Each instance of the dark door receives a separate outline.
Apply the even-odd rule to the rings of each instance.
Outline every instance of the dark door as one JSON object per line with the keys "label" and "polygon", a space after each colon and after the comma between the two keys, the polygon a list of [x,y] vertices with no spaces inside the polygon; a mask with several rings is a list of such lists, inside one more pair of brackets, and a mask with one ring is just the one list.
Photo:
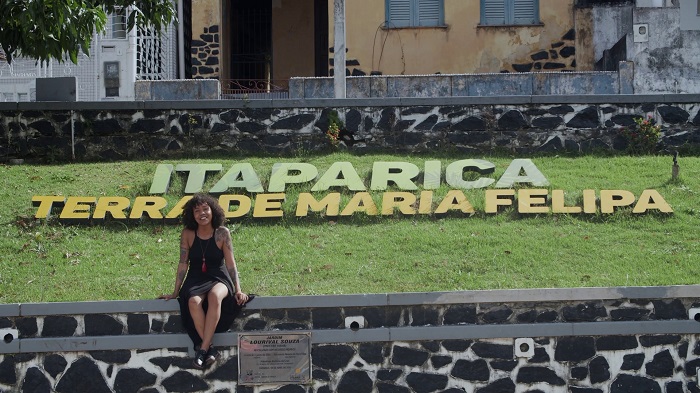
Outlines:
{"label": "dark door", "polygon": [[314,25],[315,47],[315,76],[319,77],[324,76],[328,76],[329,62],[328,60],[329,56],[329,40],[328,9],[328,0],[314,0]]}
{"label": "dark door", "polygon": [[242,85],[255,85],[256,81],[268,80],[273,79],[272,60],[272,13],[271,0],[231,0],[230,24],[231,28],[231,68],[230,77]]}

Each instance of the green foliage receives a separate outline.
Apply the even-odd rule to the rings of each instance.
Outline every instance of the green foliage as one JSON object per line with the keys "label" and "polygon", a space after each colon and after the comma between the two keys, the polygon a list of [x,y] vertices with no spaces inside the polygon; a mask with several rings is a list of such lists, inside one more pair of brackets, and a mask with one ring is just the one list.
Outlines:
{"label": "green foliage", "polygon": [[105,31],[108,13],[118,9],[128,9],[127,28],[130,32],[135,26],[151,26],[160,33],[176,17],[172,2],[165,0],[105,0],[101,1],[89,0],[1,0],[0,5],[0,14],[2,18],[0,25],[0,45],[5,53],[7,62],[11,62],[18,55],[46,62],[51,59],[63,61],[67,58],[76,64],[80,51],[89,54],[89,47],[94,33],[100,34]]}
{"label": "green foliage", "polygon": [[621,132],[628,142],[627,151],[633,154],[649,154],[654,152],[658,143],[661,133],[661,126],[657,125],[653,117],[649,116],[646,120],[641,117],[636,117],[634,120],[637,126],[623,128]]}
{"label": "green foliage", "polygon": [[[464,191],[477,212],[472,216],[456,214],[443,217],[425,216],[399,216],[368,217],[361,213],[351,217],[325,217],[319,214],[303,218],[288,217],[266,220],[241,219],[227,223],[232,232],[236,258],[244,290],[266,296],[281,295],[375,293],[525,288],[682,285],[700,282],[697,257],[700,253],[700,242],[698,238],[700,177],[691,175],[700,171],[700,158],[687,156],[680,158],[681,176],[671,182],[671,158],[658,156],[589,157],[541,157],[532,159],[552,184],[551,189],[565,189],[567,206],[580,202],[582,189],[626,189],[637,195],[646,188],[657,189],[675,212],[669,216],[657,214],[633,215],[628,207],[610,215],[520,214],[512,207],[496,215],[483,215],[484,190]],[[0,303],[149,299],[172,292],[178,258],[180,225],[158,221],[118,222],[114,220],[68,225],[55,220],[35,220],[32,195],[109,196],[137,197],[147,195],[158,161],[55,165],[0,165],[0,247],[3,251],[3,267],[0,271]],[[312,163],[322,172],[334,162],[349,160],[366,183],[374,161],[406,161],[422,167],[425,160],[441,160],[444,166],[466,157],[454,155],[423,156],[377,155],[354,156],[347,153],[307,156],[297,160]],[[265,185],[274,162],[289,162],[290,158],[252,158],[241,159],[167,161],[162,163],[221,163],[225,171],[235,162],[250,162]],[[166,198],[170,207],[180,199],[185,185],[184,177],[174,176]],[[512,159],[508,157],[482,157],[496,165],[494,177],[498,179]],[[311,185],[293,185],[288,188],[286,204],[297,199],[297,192],[307,192]],[[209,175],[203,189],[209,190],[221,176]],[[435,191],[436,198],[450,189],[447,185]],[[338,189],[346,201],[352,193]]]}
{"label": "green foliage", "polygon": [[344,128],[344,124],[339,118],[338,111],[333,110],[328,113],[329,125],[326,134],[328,138],[332,145],[337,145],[340,141],[340,129]]}
{"label": "green foliage", "polygon": [[331,143],[331,144],[336,145],[339,143],[339,139],[340,131],[339,127],[337,123],[330,123],[330,124],[326,133]]}

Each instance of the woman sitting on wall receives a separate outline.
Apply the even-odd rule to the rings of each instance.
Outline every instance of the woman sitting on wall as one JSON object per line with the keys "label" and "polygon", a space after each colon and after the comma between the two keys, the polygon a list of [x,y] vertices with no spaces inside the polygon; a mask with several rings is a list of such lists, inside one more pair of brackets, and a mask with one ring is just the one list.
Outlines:
{"label": "woman sitting on wall", "polygon": [[243,306],[252,298],[241,291],[230,232],[223,224],[225,217],[223,209],[213,197],[197,193],[183,206],[183,221],[185,228],[181,231],[180,248],[180,256],[173,293],[158,297],[167,300],[179,298],[183,324],[195,346],[194,368],[202,369],[214,363],[218,357],[218,353],[212,345],[214,333],[228,330]]}

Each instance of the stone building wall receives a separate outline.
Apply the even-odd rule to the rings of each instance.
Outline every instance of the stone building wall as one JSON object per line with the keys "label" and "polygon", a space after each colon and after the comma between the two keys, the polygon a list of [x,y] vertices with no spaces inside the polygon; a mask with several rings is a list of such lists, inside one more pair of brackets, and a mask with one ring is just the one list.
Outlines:
{"label": "stone building wall", "polygon": [[75,153],[75,160],[114,160],[198,155],[217,153],[237,155],[246,154],[290,154],[302,151],[329,151],[335,148],[326,136],[330,114],[335,111],[344,123],[341,146],[359,153],[392,151],[419,152],[449,151],[480,154],[502,151],[523,154],[550,152],[578,154],[599,151],[622,151],[626,146],[619,130],[633,124],[634,118],[652,116],[664,129],[657,151],[696,150],[700,140],[700,97],[695,95],[650,96],[482,97],[365,99],[351,100],[295,100],[175,101],[108,103],[0,103],[0,157],[31,159],[41,161],[70,161]]}
{"label": "stone building wall", "polygon": [[[598,288],[450,292],[446,293],[284,297],[276,298],[258,297],[248,305],[229,333],[217,334],[215,342],[223,357],[204,372],[191,367],[191,344],[181,328],[176,302],[154,301],[0,305],[0,333],[15,329],[18,337],[0,342],[0,392],[247,392],[352,393],[387,392],[423,393],[434,392],[558,392],[565,393],[698,392],[697,369],[700,365],[700,323],[690,319],[700,311],[700,286],[678,287]],[[311,383],[304,385],[291,384],[248,386],[238,385],[238,357],[235,332],[311,333]],[[357,330],[346,329],[345,317],[364,316],[365,324]],[[532,347],[524,350],[519,344],[524,337]]]}
{"label": "stone building wall", "polygon": [[221,57],[220,37],[221,31],[220,32],[222,18],[221,13],[221,5],[219,1],[213,0],[192,0],[192,16],[191,23],[192,27],[191,56],[191,73],[193,79],[219,79],[221,75],[220,65]]}
{"label": "stone building wall", "polygon": [[502,71],[515,72],[546,71],[577,71],[576,54],[576,43],[575,30],[571,29],[557,41],[552,43],[549,48],[534,51],[520,63],[511,64]]}
{"label": "stone building wall", "polygon": [[219,25],[212,25],[203,28],[203,33],[199,34],[198,38],[194,38],[191,43],[192,75],[194,79],[209,78],[218,79],[220,75],[220,61],[221,55],[220,50]]}

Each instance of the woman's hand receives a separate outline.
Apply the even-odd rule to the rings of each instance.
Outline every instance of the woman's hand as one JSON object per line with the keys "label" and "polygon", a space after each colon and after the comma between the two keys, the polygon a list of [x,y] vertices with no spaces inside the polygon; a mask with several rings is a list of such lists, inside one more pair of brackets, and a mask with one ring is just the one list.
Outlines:
{"label": "woman's hand", "polygon": [[248,300],[249,299],[248,295],[244,293],[239,291],[240,292],[236,292],[235,297],[236,301],[238,305],[244,305]]}
{"label": "woman's hand", "polygon": [[176,299],[178,296],[177,292],[172,294],[167,294],[159,296],[158,299],[162,299],[167,300]]}

